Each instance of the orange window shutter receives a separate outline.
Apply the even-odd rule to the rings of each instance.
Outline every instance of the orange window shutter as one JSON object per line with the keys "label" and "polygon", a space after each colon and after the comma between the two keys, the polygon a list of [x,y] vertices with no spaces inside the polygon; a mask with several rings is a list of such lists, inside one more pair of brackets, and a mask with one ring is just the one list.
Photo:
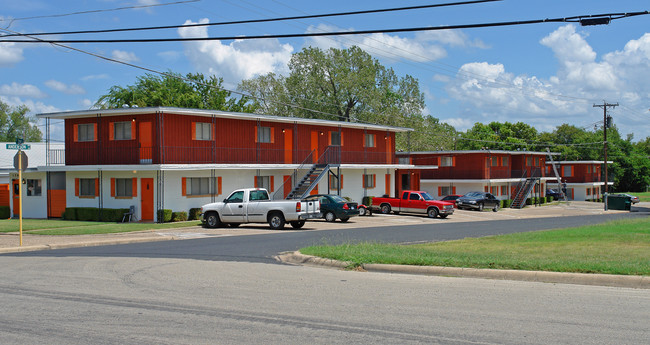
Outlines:
{"label": "orange window shutter", "polygon": [[94,134],[93,141],[98,141],[97,132],[97,124],[93,124],[93,130]]}
{"label": "orange window shutter", "polygon": [[222,177],[217,177],[217,181],[218,187],[217,193],[218,195],[222,194]]}
{"label": "orange window shutter", "polygon": [[135,140],[136,138],[136,123],[137,122],[133,121],[131,123],[131,140]]}
{"label": "orange window shutter", "polygon": [[341,173],[340,177],[339,186],[339,190],[342,190],[343,188],[343,176]]}
{"label": "orange window shutter", "polygon": [[254,176],[254,188],[258,188],[258,176]]}
{"label": "orange window shutter", "polygon": [[114,124],[115,123],[111,122],[109,124],[109,140],[114,140]]}
{"label": "orange window shutter", "polygon": [[485,192],[489,192],[489,190],[488,186],[485,186],[484,189]]}
{"label": "orange window shutter", "polygon": [[115,197],[115,178],[111,178],[110,183],[111,181],[111,187],[110,185],[111,191],[111,197]]}
{"label": "orange window shutter", "polygon": [[274,176],[270,176],[270,192],[273,192],[274,190]]}
{"label": "orange window shutter", "polygon": [[440,185],[438,188],[438,196],[441,196],[442,194],[442,188]]}
{"label": "orange window shutter", "polygon": [[455,155],[453,158],[452,156],[452,166],[453,166],[457,165],[455,163],[456,159]]}
{"label": "orange window shutter", "polygon": [[362,174],[362,187],[364,188],[368,187],[366,185],[366,180],[365,176],[367,175]]}
{"label": "orange window shutter", "polygon": [[254,142],[257,143],[258,141],[259,136],[258,135],[258,126],[255,126],[255,138]]}
{"label": "orange window shutter", "polygon": [[196,122],[191,122],[191,138],[192,140],[196,140]]}
{"label": "orange window shutter", "polygon": [[344,134],[341,130],[340,135],[340,146],[343,146],[344,144],[344,135],[342,134]]}
{"label": "orange window shutter", "polygon": [[99,178],[95,178],[95,196],[99,196]]}
{"label": "orange window shutter", "polygon": [[452,194],[456,194],[456,188],[454,185],[452,188]]}
{"label": "orange window shutter", "polygon": [[270,133],[271,139],[270,137],[271,143],[272,143],[276,142],[274,141],[275,137],[274,132],[274,127],[271,127],[270,129]]}
{"label": "orange window shutter", "polygon": [[79,141],[78,140],[78,126],[79,125],[75,124],[73,126],[73,137],[75,142]]}
{"label": "orange window shutter", "polygon": [[373,189],[376,185],[376,174],[371,175],[373,176],[373,187],[372,185]]}
{"label": "orange window shutter", "polygon": [[132,196],[135,197],[138,195],[137,190],[137,178],[132,178]]}
{"label": "orange window shutter", "polygon": [[185,180],[187,180],[184,176],[182,179],[182,187],[181,185],[182,191],[182,196],[186,196],[187,195],[186,192],[187,181]]}
{"label": "orange window shutter", "polygon": [[79,192],[80,184],[79,178],[75,178],[75,196],[79,196]]}

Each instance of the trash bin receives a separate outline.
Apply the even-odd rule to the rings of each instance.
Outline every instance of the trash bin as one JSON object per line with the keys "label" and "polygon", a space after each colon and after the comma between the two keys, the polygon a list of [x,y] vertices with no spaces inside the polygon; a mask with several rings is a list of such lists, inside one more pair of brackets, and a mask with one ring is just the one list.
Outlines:
{"label": "trash bin", "polygon": [[628,210],[628,212],[631,208],[631,198],[626,196],[618,195],[608,195],[608,209],[615,210]]}

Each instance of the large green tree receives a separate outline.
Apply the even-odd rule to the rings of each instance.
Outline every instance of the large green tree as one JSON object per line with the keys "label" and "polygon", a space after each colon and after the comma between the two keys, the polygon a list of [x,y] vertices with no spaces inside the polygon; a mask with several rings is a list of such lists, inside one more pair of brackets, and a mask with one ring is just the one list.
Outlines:
{"label": "large green tree", "polygon": [[17,138],[21,138],[29,142],[38,142],[42,140],[42,133],[38,127],[34,118],[27,116],[29,109],[24,105],[16,107],[12,107],[0,100],[0,141],[9,142],[14,142]]}
{"label": "large green tree", "polygon": [[475,123],[473,127],[460,135],[458,141],[456,148],[462,150],[476,150],[485,148],[495,150],[534,150],[536,147],[535,141],[538,141],[538,133],[535,128],[527,124],[521,122],[513,123],[507,122],[503,123],[497,122],[492,122],[488,124]]}
{"label": "large green tree", "polygon": [[223,80],[214,76],[206,77],[202,74],[194,74],[190,73],[185,76],[171,72],[163,75],[149,74],[138,77],[135,85],[121,86],[114,86],[110,88],[107,94],[101,96],[95,105],[100,108],[143,107],[162,106],[244,112],[249,110],[246,98],[233,98],[230,91],[224,90],[222,86]]}
{"label": "large green tree", "polygon": [[[360,48],[354,46],[347,49],[334,49],[322,50],[318,48],[308,47],[293,55],[288,65],[290,72],[287,77],[271,73],[244,81],[239,85],[239,89],[253,96],[254,111],[270,115],[316,118],[343,121],[355,121],[394,126],[413,127],[417,131],[409,135],[399,134],[397,142],[398,149],[431,149],[441,146],[442,135],[433,136],[434,131],[456,134],[449,125],[438,128],[439,123],[438,119],[423,115],[424,105],[424,97],[419,88],[418,80],[410,76],[398,77],[392,68],[387,68]],[[416,145],[407,148],[410,137]],[[448,143],[453,141],[447,138]]]}

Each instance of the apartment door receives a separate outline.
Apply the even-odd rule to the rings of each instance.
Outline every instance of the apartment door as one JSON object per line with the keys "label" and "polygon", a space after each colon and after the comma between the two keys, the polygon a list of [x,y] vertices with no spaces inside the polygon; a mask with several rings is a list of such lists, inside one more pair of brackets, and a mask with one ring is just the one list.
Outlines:
{"label": "apartment door", "polygon": [[154,221],[154,178],[140,178],[141,190],[141,220],[146,221]]}
{"label": "apartment door", "polygon": [[139,151],[140,163],[143,164],[152,164],[152,153],[153,149],[152,144],[152,122],[139,122],[139,143],[140,147]]}
{"label": "apartment door", "polygon": [[289,164],[293,163],[293,131],[290,129],[284,129],[284,160],[285,164]]}
{"label": "apartment door", "polygon": [[319,157],[318,152],[318,148],[319,132],[317,131],[312,131],[311,134],[311,144],[310,148],[313,152],[312,154],[313,159],[313,163],[317,163]]}

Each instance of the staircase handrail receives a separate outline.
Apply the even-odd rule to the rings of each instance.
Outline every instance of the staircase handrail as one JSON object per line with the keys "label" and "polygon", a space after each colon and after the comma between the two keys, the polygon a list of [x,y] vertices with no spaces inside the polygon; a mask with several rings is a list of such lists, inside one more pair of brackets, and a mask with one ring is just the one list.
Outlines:
{"label": "staircase handrail", "polygon": [[[300,170],[305,169],[305,168],[312,157],[315,150],[312,150],[301,163],[293,172],[290,176],[289,178],[285,179],[281,185],[280,185],[272,195],[272,200],[284,199],[284,194],[283,196],[284,189],[285,188],[283,188],[285,184],[291,181],[296,181],[297,176],[297,172]],[[280,198],[277,197],[279,192],[281,196]]]}

